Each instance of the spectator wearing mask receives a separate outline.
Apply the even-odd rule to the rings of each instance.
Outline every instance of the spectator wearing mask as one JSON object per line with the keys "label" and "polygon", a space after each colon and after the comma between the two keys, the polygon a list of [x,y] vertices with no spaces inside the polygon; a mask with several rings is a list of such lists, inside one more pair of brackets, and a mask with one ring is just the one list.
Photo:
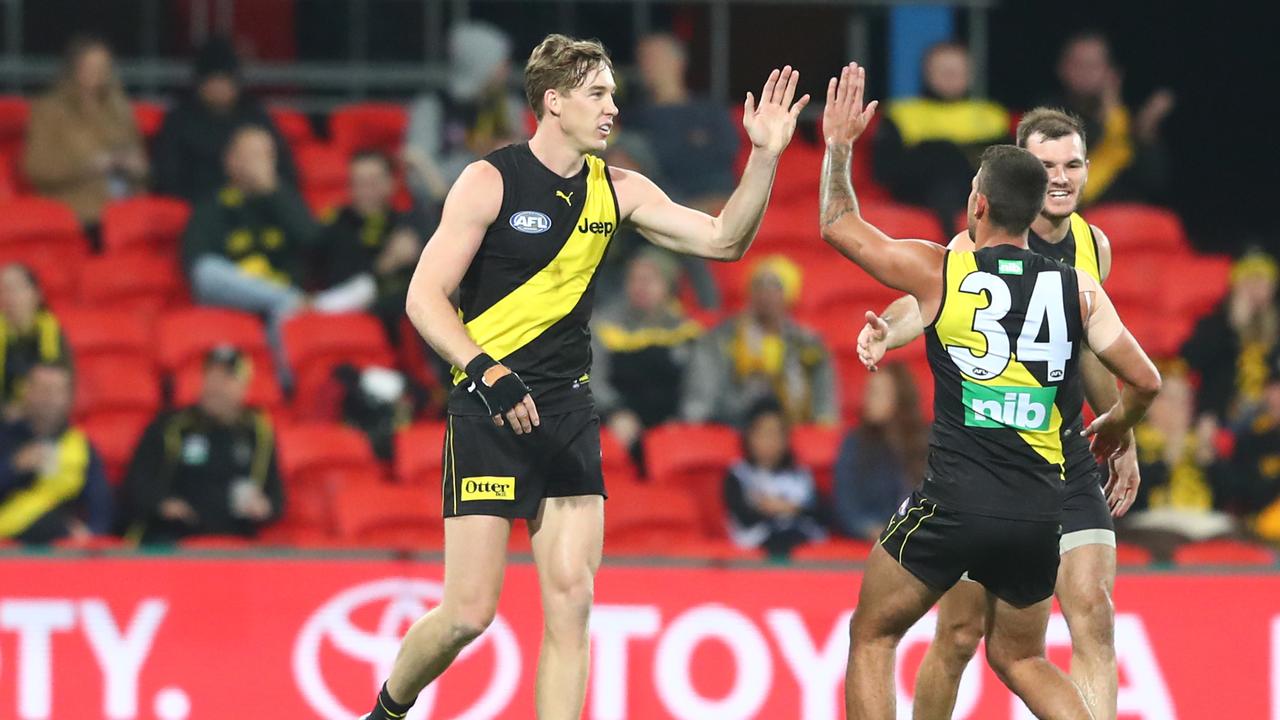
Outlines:
{"label": "spectator wearing mask", "polygon": [[936,213],[945,227],[950,227],[956,215],[966,207],[971,179],[979,164],[978,157],[988,145],[1008,141],[1010,121],[1009,113],[997,103],[971,97],[972,69],[969,55],[965,46],[949,41],[933,45],[923,58],[923,96],[889,101],[876,135],[873,151],[873,172],[899,201],[928,207]]}
{"label": "spectator wearing mask", "polygon": [[1057,67],[1062,94],[1045,104],[1066,109],[1082,118],[1089,143],[1089,182],[1082,195],[1082,201],[1087,204],[1102,201],[1158,201],[1168,183],[1169,161],[1160,136],[1160,126],[1174,106],[1175,96],[1166,88],[1153,93],[1134,116],[1125,104],[1122,95],[1122,71],[1113,64],[1109,43],[1101,33],[1088,31],[1069,38],[1062,48]]}
{"label": "spectator wearing mask", "polygon": [[132,459],[124,484],[129,539],[141,543],[170,542],[185,537],[208,534],[254,536],[261,527],[282,515],[284,495],[276,461],[274,431],[267,415],[244,405],[253,369],[248,358],[232,346],[219,346],[205,356],[202,393],[196,405],[160,413],[146,429]]}
{"label": "spectator wearing mask", "polygon": [[240,63],[229,40],[215,36],[198,51],[194,64],[194,84],[192,90],[166,115],[156,139],[154,163],[154,185],[156,192],[180,197],[196,204],[223,188],[230,179],[224,161],[233,138],[242,127],[248,125],[264,129],[270,134],[277,151],[279,177],[284,185],[297,186],[297,173],[288,148],[264,106],[243,88],[240,76]]}
{"label": "spectator wearing mask", "polygon": [[928,441],[926,427],[921,414],[918,394],[912,378],[904,365],[894,363],[882,367],[868,379],[862,399],[861,421],[856,429],[847,434],[841,445],[833,472],[835,525],[840,532],[850,537],[873,541],[877,539],[901,502],[922,481]]}
{"label": "spectator wearing mask", "polygon": [[628,127],[645,135],[654,150],[658,166],[666,180],[665,189],[678,201],[714,215],[720,211],[735,186],[734,162],[738,151],[738,136],[733,119],[725,107],[708,99],[695,97],[686,85],[687,53],[682,43],[670,34],[653,34],[641,39],[636,50],[640,81],[645,92],[645,100],[623,114]]}
{"label": "spectator wearing mask", "polygon": [[426,207],[442,202],[449,188],[468,164],[505,145],[525,139],[525,99],[508,88],[511,77],[511,43],[506,34],[495,26],[481,22],[460,22],[451,27],[448,40],[449,78],[445,92],[422,95],[412,104],[403,159],[409,172],[408,177],[417,204]]}
{"label": "spectator wearing mask", "polygon": [[57,79],[48,92],[33,104],[26,139],[24,165],[27,178],[40,195],[62,202],[71,208],[91,235],[95,235],[103,210],[109,201],[126,197],[139,191],[147,176],[148,166],[141,137],[130,105],[115,71],[111,51],[103,40],[81,36],[70,43]]}
{"label": "spectator wearing mask", "polygon": [[328,309],[335,311],[370,311],[381,319],[390,337],[398,338],[410,280],[424,245],[409,217],[392,206],[395,182],[391,160],[374,150],[355,154],[350,163],[351,203],[335,212],[321,232],[318,247],[324,255],[324,284],[331,299]]}
{"label": "spectator wearing mask", "polygon": [[1277,349],[1280,338],[1280,313],[1276,306],[1277,279],[1280,274],[1276,261],[1268,255],[1254,251],[1237,261],[1232,268],[1230,291],[1216,310],[1200,320],[1180,352],[1200,378],[1197,406],[1199,413],[1210,416],[1216,422],[1232,425],[1251,414],[1261,398],[1263,390],[1273,371],[1268,360]]}
{"label": "spectator wearing mask", "polygon": [[110,532],[113,521],[112,497],[102,462],[82,431],[70,424],[69,418],[73,397],[73,374],[65,364],[39,363],[31,368],[25,380],[25,389],[17,419],[0,425],[0,537],[35,543],[44,543],[68,537],[80,538]]}
{"label": "spectator wearing mask", "polygon": [[742,436],[743,459],[730,468],[723,484],[724,501],[729,515],[730,536],[740,547],[763,548],[773,557],[787,557],[797,545],[825,539],[826,533],[817,517],[818,496],[810,470],[797,464],[790,446],[788,424],[780,404],[767,399],[758,403],[749,410]]}
{"label": "spectator wearing mask", "polygon": [[6,414],[12,416],[21,393],[22,380],[35,365],[42,363],[61,363],[70,367],[70,347],[57,319],[44,305],[38,281],[30,269],[21,264],[13,263],[0,268],[0,367],[0,403],[5,406]]}
{"label": "spectator wearing mask", "polygon": [[677,266],[673,257],[653,248],[637,254],[628,265],[624,298],[602,308],[592,321],[593,353],[591,384],[600,415],[618,440],[637,457],[642,430],[675,418],[678,414],[682,379],[692,351],[692,343],[702,332],[701,327],[686,316],[673,295]]}
{"label": "spectator wearing mask", "polygon": [[789,422],[796,424],[812,423],[835,424],[838,420],[838,394],[831,355],[817,334],[797,324],[790,314],[790,305],[797,299],[802,281],[800,268],[783,256],[774,255],[758,261],[751,271],[747,310],[725,320],[698,340],[684,380],[680,415],[689,422],[715,422],[740,426],[746,421],[748,410],[763,398],[777,398]]}
{"label": "spectator wearing mask", "polygon": [[1185,365],[1177,361],[1162,364],[1163,389],[1145,419],[1134,431],[1142,482],[1139,495],[1125,521],[1126,530],[1154,532],[1173,537],[1176,541],[1197,540],[1229,533],[1235,525],[1227,514],[1215,511],[1215,487],[1221,483],[1226,466],[1219,456],[1215,442],[1217,425],[1207,418],[1196,421],[1193,390],[1188,378]]}

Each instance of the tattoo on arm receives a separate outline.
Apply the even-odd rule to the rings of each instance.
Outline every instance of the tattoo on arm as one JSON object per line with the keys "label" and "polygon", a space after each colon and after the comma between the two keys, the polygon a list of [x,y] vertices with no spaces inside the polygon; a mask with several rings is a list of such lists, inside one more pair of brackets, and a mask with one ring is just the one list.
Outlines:
{"label": "tattoo on arm", "polygon": [[851,181],[850,174],[852,147],[834,147],[828,146],[824,158],[820,190],[821,206],[820,215],[822,227],[828,227],[845,214],[859,212],[858,204]]}

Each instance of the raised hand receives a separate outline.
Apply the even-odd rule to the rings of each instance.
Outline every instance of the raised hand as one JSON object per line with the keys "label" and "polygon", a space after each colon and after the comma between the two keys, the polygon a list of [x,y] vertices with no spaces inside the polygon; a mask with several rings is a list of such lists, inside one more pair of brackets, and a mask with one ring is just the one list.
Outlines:
{"label": "raised hand", "polygon": [[1116,414],[1116,407],[1097,417],[1082,433],[1091,439],[1091,452],[1099,462],[1108,462],[1118,458],[1128,450],[1132,442],[1130,428],[1124,425]]}
{"label": "raised hand", "polygon": [[752,94],[748,92],[744,104],[743,125],[754,148],[778,155],[786,148],[795,130],[799,113],[808,104],[810,97],[806,94],[793,103],[800,73],[787,65],[780,71],[776,68],[771,72],[762,90],[758,107]]}
{"label": "raised hand", "polygon": [[839,78],[831,78],[828,84],[826,104],[823,115],[823,132],[828,146],[846,145],[851,146],[868,127],[878,106],[878,101],[872,101],[864,107],[863,96],[865,85],[865,69],[853,62],[841,69]]}
{"label": "raised hand", "polygon": [[859,334],[857,342],[857,353],[859,359],[869,371],[874,372],[878,371],[878,363],[884,356],[887,351],[887,338],[889,327],[885,321],[874,312],[867,311],[865,315],[867,321]]}

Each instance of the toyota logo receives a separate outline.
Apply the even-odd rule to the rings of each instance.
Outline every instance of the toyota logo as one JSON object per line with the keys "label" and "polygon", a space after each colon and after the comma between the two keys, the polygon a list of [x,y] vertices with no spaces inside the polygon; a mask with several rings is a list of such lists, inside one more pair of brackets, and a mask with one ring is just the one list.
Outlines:
{"label": "toyota logo", "polygon": [[[401,642],[403,629],[441,601],[444,589],[438,583],[412,578],[387,578],[352,587],[333,597],[308,618],[301,630],[294,648],[292,662],[295,679],[304,698],[315,713],[326,720],[349,720],[367,711],[383,681],[389,674]],[[454,720],[484,720],[499,717],[510,703],[517,689],[521,671],[521,658],[518,644],[512,629],[499,615],[484,634],[461,653],[453,664],[457,665],[491,647],[494,666],[484,691],[471,698],[466,709],[455,715]],[[363,696],[339,698],[323,667],[322,652],[332,652],[366,666],[368,674],[367,692]],[[449,682],[447,673],[423,691],[408,718],[418,720],[431,716],[440,682]],[[357,707],[348,706],[349,701],[359,703]]]}

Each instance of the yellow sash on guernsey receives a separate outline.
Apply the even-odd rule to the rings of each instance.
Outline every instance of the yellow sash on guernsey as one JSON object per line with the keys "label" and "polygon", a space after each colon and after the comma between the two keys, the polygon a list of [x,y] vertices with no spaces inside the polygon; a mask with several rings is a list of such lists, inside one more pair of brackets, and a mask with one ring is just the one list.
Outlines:
{"label": "yellow sash on guernsey", "polygon": [[1088,273],[1101,283],[1102,279],[1096,243],[1090,224],[1078,213],[1073,213],[1070,218],[1071,229],[1075,242],[1076,254],[1073,266]]}
{"label": "yellow sash on guernsey", "polygon": [[[472,338],[487,354],[499,361],[531,342],[573,310],[585,292],[608,246],[613,230],[618,227],[617,209],[607,175],[607,164],[596,156],[587,156],[589,171],[583,208],[572,233],[554,258],[525,283],[464,325]],[[460,368],[453,368],[454,383],[460,382],[465,374]]]}

